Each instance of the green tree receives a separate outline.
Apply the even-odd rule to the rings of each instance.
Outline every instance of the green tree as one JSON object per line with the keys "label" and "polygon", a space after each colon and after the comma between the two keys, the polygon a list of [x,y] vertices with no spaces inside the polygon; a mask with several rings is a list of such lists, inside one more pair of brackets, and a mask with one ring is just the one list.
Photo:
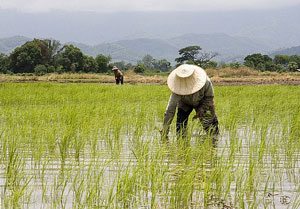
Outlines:
{"label": "green tree", "polygon": [[9,57],[10,61],[10,69],[15,73],[33,73],[36,65],[41,64],[43,63],[43,59],[42,52],[41,48],[36,41],[31,41],[26,43],[20,47],[18,47],[11,53]]}
{"label": "green tree", "polygon": [[209,68],[210,67],[215,68],[217,67],[217,63],[214,61],[211,60],[218,55],[218,53],[210,52],[200,52],[197,59],[195,60],[195,64],[205,69],[205,68]]}
{"label": "green tree", "polygon": [[51,52],[48,47],[46,42],[44,40],[34,39],[33,42],[34,42],[40,47],[41,53],[41,64],[46,65],[50,62],[51,58]]}
{"label": "green tree", "polygon": [[138,65],[142,65],[148,70],[158,70],[164,72],[166,72],[170,70],[171,66],[170,62],[165,59],[159,60],[154,59],[151,55],[145,55],[141,61],[138,61]]}
{"label": "green tree", "polygon": [[265,63],[265,70],[268,71],[277,71],[282,69],[280,68],[279,70],[278,67],[275,63],[271,62],[273,61],[269,61]]}
{"label": "green tree", "polygon": [[264,59],[262,54],[258,53],[257,54],[253,54],[249,55],[244,58],[244,65],[248,67],[258,69],[258,65],[261,63],[265,64],[264,63]]}
{"label": "green tree", "polygon": [[98,70],[98,65],[96,61],[92,56],[88,56],[84,55],[84,59],[83,70],[85,72],[92,72],[96,73]]}
{"label": "green tree", "polygon": [[118,61],[120,62],[115,62],[110,64],[110,66],[116,66],[118,69],[123,70],[127,70],[126,67],[126,65],[124,61]]}
{"label": "green tree", "polygon": [[290,56],[290,57],[289,61],[291,62],[295,62],[299,65],[297,66],[300,67],[300,56],[298,55],[294,55]]}
{"label": "green tree", "polygon": [[295,62],[289,62],[287,66],[287,70],[290,71],[296,71],[294,70],[298,69],[298,64]]}
{"label": "green tree", "polygon": [[110,67],[115,66],[119,69],[123,71],[133,68],[133,67],[132,63],[126,63],[123,61],[117,61],[119,62],[114,62],[109,64]]}
{"label": "green tree", "polygon": [[290,57],[287,55],[275,55],[274,60],[273,58],[273,62],[276,64],[279,64],[283,66],[284,67],[286,67],[288,64],[290,60]]}
{"label": "green tree", "polygon": [[252,54],[245,57],[244,60],[244,65],[248,67],[249,67],[262,71],[269,70],[266,68],[270,68],[270,62],[272,62],[272,58],[271,58],[267,55],[263,55],[259,53],[255,53],[257,54]]}
{"label": "green tree", "polygon": [[109,72],[110,68],[109,67],[109,62],[111,61],[111,57],[109,56],[107,57],[102,54],[100,54],[95,58],[97,59],[95,59],[98,65],[98,72],[103,73]]}
{"label": "green tree", "polygon": [[60,45],[58,41],[45,39],[46,40],[34,39],[32,41],[28,41],[23,45],[19,47],[18,47],[10,54],[9,59],[10,63],[10,67],[14,73],[33,73],[34,71],[35,66],[39,65],[40,64],[47,66],[52,65],[53,63],[53,57],[54,55],[57,51]]}
{"label": "green tree", "polygon": [[282,71],[283,69],[282,65],[279,64],[275,65],[276,72],[277,71]]}
{"label": "green tree", "polygon": [[258,65],[256,67],[257,70],[262,71],[262,72],[266,70],[265,68],[265,64],[263,63],[258,63]]}
{"label": "green tree", "polygon": [[211,68],[216,69],[218,65],[219,64],[215,61],[210,61],[203,63],[201,67],[203,67],[205,69]]}
{"label": "green tree", "polygon": [[59,73],[67,72],[65,71],[70,71],[70,70],[66,70],[65,67],[69,68],[70,69],[71,65],[71,60],[69,58],[61,56],[63,55],[61,54],[57,54],[54,58],[54,65],[56,69],[55,73],[56,72]]}
{"label": "green tree", "polygon": [[2,53],[0,53],[0,73],[8,73],[9,69],[9,58],[6,54]]}
{"label": "green tree", "polygon": [[48,63],[51,65],[55,64],[54,63],[54,58],[56,54],[60,52],[60,47],[61,45],[59,41],[55,40],[48,39],[44,39],[43,41],[42,39],[43,44],[47,47],[48,50],[50,55],[49,58]]}
{"label": "green tree", "polygon": [[157,69],[161,71],[162,72],[168,72],[171,68],[171,64],[168,60],[164,59],[156,61],[155,60],[154,65],[155,69]]}
{"label": "green tree", "polygon": [[177,62],[177,65],[184,64],[182,63],[194,64],[204,68],[209,65],[210,61],[215,57],[219,54],[218,53],[208,52],[201,52],[202,48],[199,46],[189,46],[179,50],[179,55],[182,55],[174,60]]}
{"label": "green tree", "polygon": [[154,67],[155,64],[155,60],[152,56],[148,54],[149,55],[145,55],[142,59],[141,63],[147,68],[151,70],[154,69],[155,65]]}
{"label": "green tree", "polygon": [[72,45],[65,45],[59,53],[55,57],[55,65],[57,66],[62,65],[65,72],[70,72],[74,73],[76,72],[83,71],[84,65],[84,55],[79,48],[76,47]]}
{"label": "green tree", "polygon": [[134,67],[134,72],[137,73],[143,73],[147,70],[146,66],[142,64],[138,64],[138,65]]}
{"label": "green tree", "polygon": [[188,62],[190,62],[195,63],[197,56],[202,48],[199,46],[189,46],[184,48],[183,48],[179,50],[179,55],[181,56],[175,59],[175,60],[178,64],[182,64]]}
{"label": "green tree", "polygon": [[60,46],[60,42],[56,40],[44,39],[42,40],[38,39],[34,39],[32,42],[36,43],[41,49],[41,57],[42,55],[41,63],[45,65],[52,65],[53,63],[54,56],[58,51]]}
{"label": "green tree", "polygon": [[267,55],[263,55],[262,58],[263,56],[264,63],[271,62],[272,62],[272,58]]}

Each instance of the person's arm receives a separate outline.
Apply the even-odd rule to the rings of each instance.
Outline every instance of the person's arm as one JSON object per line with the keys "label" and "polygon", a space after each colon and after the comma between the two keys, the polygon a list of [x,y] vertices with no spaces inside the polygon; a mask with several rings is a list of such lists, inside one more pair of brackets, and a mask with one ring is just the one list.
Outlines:
{"label": "person's arm", "polygon": [[202,104],[205,108],[206,110],[208,106],[211,106],[211,102],[213,101],[214,97],[214,91],[213,86],[209,78],[207,76],[207,79],[204,91],[204,96],[202,100],[201,101]]}
{"label": "person's arm", "polygon": [[197,108],[197,113],[195,117],[193,119],[198,118],[202,116],[208,111],[210,111],[210,114],[214,115],[215,113],[214,96],[214,91],[213,86],[209,78],[207,76],[207,80],[205,86],[203,87],[204,89],[204,96],[201,100]]}
{"label": "person's arm", "polygon": [[166,111],[164,115],[164,119],[162,133],[162,137],[167,138],[167,137],[169,130],[170,124],[171,124],[175,114],[178,103],[180,99],[180,96],[174,93],[172,93],[169,99],[168,105],[167,106]]}

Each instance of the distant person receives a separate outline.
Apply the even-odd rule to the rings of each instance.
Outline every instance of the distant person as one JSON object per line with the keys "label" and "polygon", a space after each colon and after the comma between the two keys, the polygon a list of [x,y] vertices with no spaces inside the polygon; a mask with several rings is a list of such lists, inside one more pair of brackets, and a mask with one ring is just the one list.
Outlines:
{"label": "distant person", "polygon": [[114,72],[116,84],[118,85],[120,82],[122,86],[123,82],[123,79],[124,77],[122,72],[115,66],[113,66],[112,71]]}
{"label": "distant person", "polygon": [[161,131],[163,140],[168,138],[169,127],[173,120],[177,107],[178,109],[177,114],[176,129],[177,137],[186,137],[186,130],[188,122],[188,118],[193,109],[197,112],[193,119],[199,118],[202,125],[204,129],[207,133],[212,135],[214,139],[218,135],[219,131],[218,125],[218,121],[217,117],[215,113],[214,94],[213,86],[210,80],[205,71],[201,68],[195,65],[183,64],[178,67],[170,73],[168,77],[167,82],[169,88],[172,92],[166,110],[164,117],[163,128]]}

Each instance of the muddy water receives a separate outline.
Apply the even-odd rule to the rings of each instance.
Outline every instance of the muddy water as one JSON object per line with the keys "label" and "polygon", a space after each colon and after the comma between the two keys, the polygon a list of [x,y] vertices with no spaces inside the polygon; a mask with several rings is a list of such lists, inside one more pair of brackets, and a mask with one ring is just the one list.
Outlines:
{"label": "muddy water", "polygon": [[[290,152],[289,146],[284,145],[289,143],[287,138],[282,135],[281,127],[274,128],[270,128],[262,138],[262,133],[256,129],[254,131],[250,128],[246,126],[242,126],[235,132],[235,136],[233,139],[231,131],[225,131],[219,140],[215,149],[219,158],[226,159],[234,158],[233,167],[238,168],[242,165],[245,175],[249,175],[249,171],[253,163],[256,170],[254,182],[256,183],[256,199],[245,197],[244,201],[248,203],[257,202],[255,208],[300,208],[300,201],[299,197],[300,187],[299,175],[300,169],[300,153],[298,148],[296,152]],[[234,197],[238,186],[233,182],[231,186],[231,196]],[[230,201],[221,200],[228,206]],[[237,176],[233,171],[232,176]],[[266,145],[262,149],[262,144]],[[234,154],[234,157],[229,156]]]}
{"label": "muddy water", "polygon": [[[19,146],[18,150],[23,152],[10,158],[14,161],[13,168],[8,166],[7,160],[3,154],[1,159],[0,176],[1,208],[72,208],[106,206],[117,209],[121,205],[116,205],[117,200],[113,200],[114,204],[109,206],[109,196],[117,192],[116,180],[121,172],[135,167],[138,163],[136,144],[132,138],[122,134],[120,143],[112,144],[99,138],[98,145],[99,149],[95,154],[88,146],[80,152],[79,159],[75,158],[75,153],[70,150],[64,162],[58,155],[49,156],[45,155],[38,161],[30,157],[30,149]],[[258,208],[298,208],[299,194],[299,152],[288,155],[285,147],[277,146],[272,142],[268,142],[267,146],[274,146],[274,152],[269,148],[265,148],[262,153],[256,150],[261,148],[261,143],[255,144],[260,133],[241,127],[232,138],[232,133],[225,130],[218,139],[217,143],[211,147],[215,154],[213,160],[208,159],[204,168],[210,172],[214,172],[219,163],[227,162],[232,172],[232,178],[244,177],[241,183],[234,180],[230,181],[230,189],[226,199],[222,199],[212,192],[207,198],[207,205],[203,206],[203,191],[195,190],[190,202],[184,207],[191,208],[240,208],[239,204],[235,203],[236,194],[240,188],[250,189],[242,184],[248,184],[249,171],[254,164],[253,178],[254,190],[253,195],[246,196],[246,192],[242,192],[245,209],[254,204]],[[173,172],[169,177],[169,181],[164,183],[172,185],[174,180],[181,172],[180,162],[166,157],[163,162],[168,165],[168,170]],[[143,196],[138,198],[139,202],[135,205],[128,206],[128,208],[151,208],[152,190],[138,193]],[[162,192],[155,198],[156,206],[164,208],[172,208]],[[206,141],[196,134],[192,136],[189,146],[196,146],[201,140]],[[87,205],[89,191],[97,192],[93,198],[99,198],[91,205]],[[150,152],[156,152],[158,147],[154,146],[156,138],[152,137],[148,143]],[[170,145],[160,144],[172,149],[176,146],[175,137],[171,138]],[[267,141],[270,141],[270,137],[275,137],[274,141],[281,138],[280,134],[267,134]],[[139,140],[146,140],[151,138],[151,133],[146,136],[142,136]],[[97,184],[97,189],[90,189]],[[167,147],[165,152],[171,152]]]}

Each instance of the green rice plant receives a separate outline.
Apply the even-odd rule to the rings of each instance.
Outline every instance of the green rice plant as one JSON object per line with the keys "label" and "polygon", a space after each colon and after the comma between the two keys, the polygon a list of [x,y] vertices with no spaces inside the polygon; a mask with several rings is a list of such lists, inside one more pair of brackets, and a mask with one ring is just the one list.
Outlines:
{"label": "green rice plant", "polygon": [[137,172],[133,171],[130,170],[131,163],[129,163],[126,168],[123,172],[118,174],[118,181],[116,191],[116,198],[118,207],[125,208],[133,207],[137,204],[136,201],[136,195],[138,190],[138,186],[136,183],[138,177],[137,176]]}
{"label": "green rice plant", "polygon": [[255,86],[215,86],[216,110],[220,125],[220,137],[214,144],[211,137],[206,135],[198,121],[189,121],[187,138],[177,138],[175,132],[175,118],[171,125],[169,142],[161,142],[157,128],[161,127],[164,113],[170,93],[167,86],[141,85],[122,85],[35,83],[3,83],[0,89],[0,159],[3,185],[1,193],[1,204],[4,208],[21,207],[68,208],[72,207],[107,208],[209,208],[219,207],[252,208],[280,207],[279,197],[287,194],[290,198],[290,202],[286,207],[297,208],[299,201],[299,136],[300,90],[298,86],[271,85]]}
{"label": "green rice plant", "polygon": [[26,176],[24,172],[25,162],[21,157],[18,151],[16,141],[13,137],[6,136],[7,144],[7,149],[4,154],[7,154],[5,162],[5,179],[4,192],[4,196],[2,204],[5,208],[18,208],[22,206],[20,202],[26,194],[29,198],[31,193],[28,186],[31,181],[32,177]]}
{"label": "green rice plant", "polygon": [[68,197],[70,191],[66,191],[68,187],[68,182],[70,181],[71,177],[71,173],[66,171],[64,168],[59,174],[58,176],[54,176],[54,181],[52,185],[51,186],[51,201],[50,201],[52,209],[53,208],[65,208],[67,207]]}
{"label": "green rice plant", "polygon": [[83,199],[85,194],[85,190],[86,178],[85,180],[84,175],[79,169],[75,175],[74,178],[72,186],[73,188],[74,196],[73,203],[73,207],[78,208],[84,208],[85,206]]}

